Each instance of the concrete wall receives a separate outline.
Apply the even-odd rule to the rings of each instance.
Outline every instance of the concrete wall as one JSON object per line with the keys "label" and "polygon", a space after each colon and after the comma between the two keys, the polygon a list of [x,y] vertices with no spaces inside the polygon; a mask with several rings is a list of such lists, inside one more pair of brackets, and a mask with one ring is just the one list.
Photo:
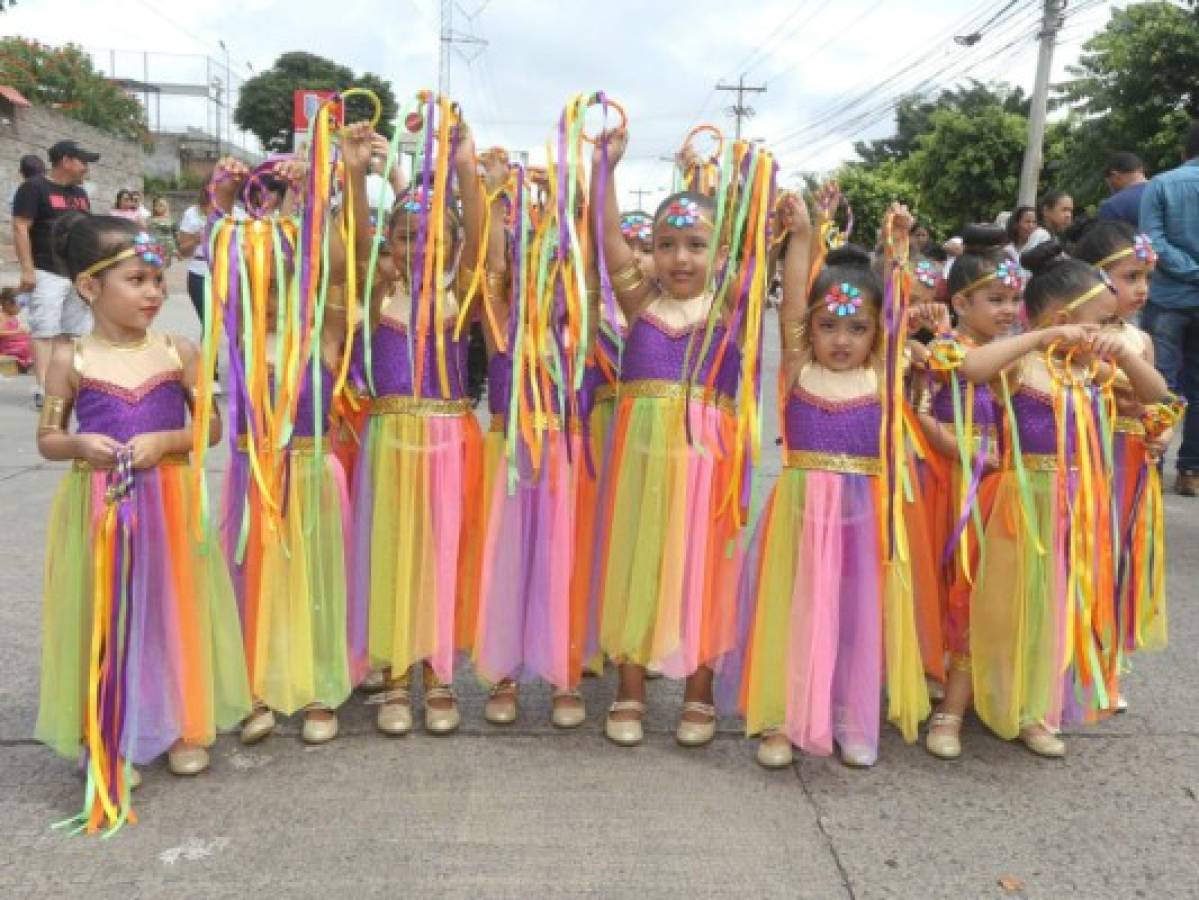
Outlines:
{"label": "concrete wall", "polygon": [[143,188],[143,148],[139,143],[118,138],[47,108],[35,105],[27,108],[16,107],[0,97],[0,244],[11,245],[11,210],[9,200],[20,179],[18,168],[20,157],[28,153],[38,153],[48,165],[47,152],[49,147],[61,139],[73,139],[86,149],[101,153],[101,159],[91,165],[87,187],[95,212],[107,212],[113,204],[117,190],[123,187]]}

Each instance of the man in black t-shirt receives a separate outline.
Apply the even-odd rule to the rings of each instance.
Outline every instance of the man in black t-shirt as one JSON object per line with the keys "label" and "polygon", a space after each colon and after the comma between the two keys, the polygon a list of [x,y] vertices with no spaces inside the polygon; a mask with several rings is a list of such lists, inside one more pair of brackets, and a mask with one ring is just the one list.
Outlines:
{"label": "man in black t-shirt", "polygon": [[92,323],[91,311],[74,290],[70,280],[56,273],[52,244],[54,220],[69,210],[90,211],[89,197],[81,186],[88,173],[89,164],[99,159],[99,154],[85,150],[72,140],[63,140],[49,148],[50,172],[30,178],[18,188],[13,200],[12,217],[14,242],[21,270],[19,291],[30,292],[29,321],[34,344],[35,406],[40,408],[45,376],[54,342],[91,331]]}

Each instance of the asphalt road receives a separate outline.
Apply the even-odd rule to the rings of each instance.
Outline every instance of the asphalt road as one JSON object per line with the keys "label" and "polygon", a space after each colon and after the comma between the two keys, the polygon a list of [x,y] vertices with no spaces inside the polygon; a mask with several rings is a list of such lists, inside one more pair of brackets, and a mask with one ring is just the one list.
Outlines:
{"label": "asphalt road", "polygon": [[[0,380],[0,881],[4,896],[237,896],[245,894],[490,897],[594,896],[965,897],[1199,897],[1199,724],[1193,707],[1199,692],[1199,616],[1192,603],[1199,574],[1199,501],[1168,495],[1171,642],[1168,651],[1139,659],[1127,683],[1129,713],[1068,737],[1069,757],[1061,762],[1041,760],[967,722],[962,760],[940,763],[887,728],[878,766],[851,772],[834,760],[802,758],[788,771],[764,772],[732,720],[708,749],[684,751],[671,738],[681,691],[665,681],[651,683],[647,742],[635,750],[616,749],[602,738],[602,713],[614,690],[610,676],[584,684],[589,720],[577,733],[558,733],[548,724],[549,690],[526,690],[518,723],[504,730],[482,722],[483,694],[468,673],[460,678],[465,726],[452,737],[383,738],[373,730],[372,710],[355,698],[343,712],[343,736],[326,747],[305,748],[293,720],[261,746],[243,749],[232,735],[218,740],[210,772],[189,781],[172,777],[161,763],[146,768],[136,804],[142,821],[109,840],[68,837],[49,826],[77,811],[83,785],[71,766],[31,739],[37,701],[42,563],[49,501],[63,468],[37,457],[28,379]],[[198,327],[184,293],[176,291],[163,314],[163,327],[194,335]],[[768,439],[767,485],[779,466]],[[222,470],[226,454],[217,453],[209,465]]]}

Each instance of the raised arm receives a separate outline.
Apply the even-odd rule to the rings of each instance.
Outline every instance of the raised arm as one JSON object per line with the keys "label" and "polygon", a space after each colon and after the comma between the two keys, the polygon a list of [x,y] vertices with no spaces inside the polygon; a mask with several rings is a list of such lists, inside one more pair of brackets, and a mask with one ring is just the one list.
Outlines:
{"label": "raised arm", "polygon": [[483,171],[483,181],[490,206],[487,221],[485,268],[484,331],[489,353],[505,345],[510,304],[508,291],[509,263],[505,224],[506,206],[503,191],[509,176],[509,166],[506,154],[501,150],[495,149],[482,154],[480,161]]}
{"label": "raised arm", "polygon": [[959,370],[963,377],[976,384],[989,382],[1024,356],[1038,350],[1045,350],[1055,343],[1067,345],[1086,345],[1097,330],[1097,326],[1063,325],[1036,330],[1012,337],[994,340],[983,346],[970,349],[966,352]]}
{"label": "raised arm", "polygon": [[463,120],[459,126],[459,140],[453,163],[455,167],[462,204],[464,241],[461,255],[462,265],[473,270],[476,266],[483,237],[483,222],[486,201],[477,168],[476,149],[472,132]]}
{"label": "raised arm", "polygon": [[[615,170],[627,147],[628,136],[627,129],[619,128],[602,133],[595,144],[590,192],[592,209],[603,209],[603,218],[599,225],[607,272],[623,312],[630,324],[650,296],[653,288],[640,271],[633,254],[620,231],[620,213],[615,182]],[[602,196],[599,187],[602,179],[605,183]],[[605,146],[607,169],[604,168]]]}

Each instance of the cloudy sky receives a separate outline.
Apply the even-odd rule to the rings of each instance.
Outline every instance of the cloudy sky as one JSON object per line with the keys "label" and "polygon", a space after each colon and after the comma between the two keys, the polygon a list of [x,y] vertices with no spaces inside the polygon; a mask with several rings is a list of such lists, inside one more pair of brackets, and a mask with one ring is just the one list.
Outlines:
{"label": "cloudy sky", "polygon": [[[707,120],[733,132],[727,111],[734,95],[713,90],[718,81],[765,85],[768,92],[747,99],[757,114],[745,123],[745,137],[764,139],[778,153],[785,173],[828,170],[852,155],[852,141],[890,134],[894,98],[913,89],[932,91],[969,77],[1031,86],[1035,69],[1040,0],[689,0],[461,0],[453,6],[453,29],[487,44],[456,44],[449,92],[461,102],[482,144],[534,150],[542,146],[564,102],[576,92],[602,89],[625,105],[630,117],[630,162],[621,187],[646,189],[645,206],[670,185],[669,165],[659,159],[674,152],[690,126]],[[388,78],[402,102],[421,87],[437,85],[441,0],[212,0],[189,4],[154,0],[20,0],[15,10],[0,15],[2,30],[56,44],[71,41],[90,49],[99,66],[120,76],[170,82],[223,81],[226,43],[233,83],[267,67],[283,51],[303,49]],[[1060,80],[1084,40],[1106,23],[1112,5],[1104,0],[1071,0],[1053,69]],[[150,112],[167,129],[214,128],[214,106],[201,100],[178,99]],[[962,46],[953,37],[980,32],[973,45]]]}

